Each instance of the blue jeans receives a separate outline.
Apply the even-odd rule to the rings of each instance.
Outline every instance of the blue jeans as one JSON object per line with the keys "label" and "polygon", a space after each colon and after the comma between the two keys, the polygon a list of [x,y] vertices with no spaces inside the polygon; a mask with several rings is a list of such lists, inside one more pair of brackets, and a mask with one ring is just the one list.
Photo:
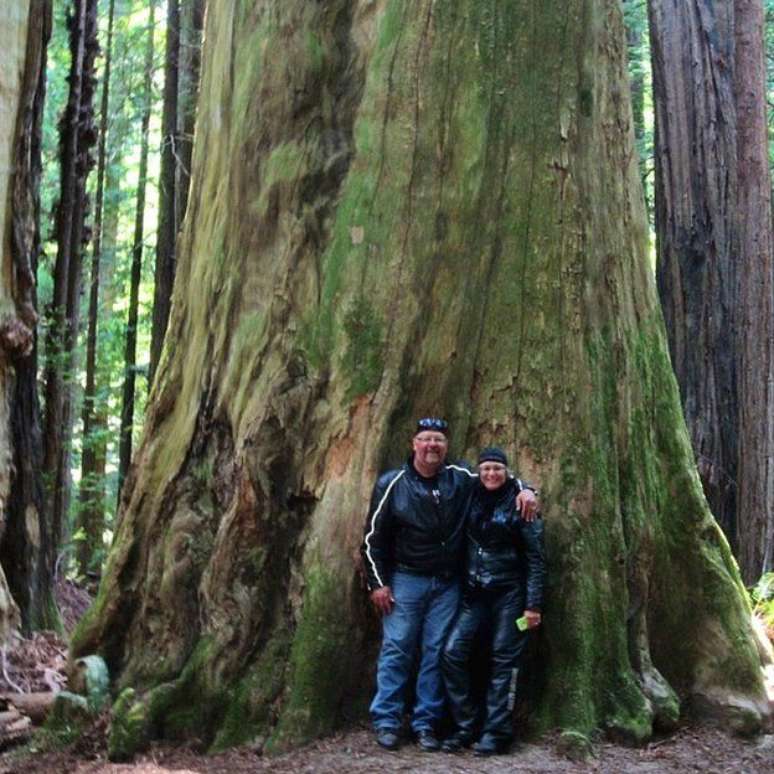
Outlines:
{"label": "blue jeans", "polygon": [[416,698],[411,724],[413,731],[432,730],[441,718],[444,710],[444,692],[440,662],[441,654],[448,630],[457,610],[460,594],[458,579],[450,580],[395,571],[391,587],[395,601],[392,612],[383,618],[383,640],[377,668],[377,691],[370,708],[374,727],[378,729],[399,729],[404,711],[406,691],[418,649],[420,658],[416,687]]}

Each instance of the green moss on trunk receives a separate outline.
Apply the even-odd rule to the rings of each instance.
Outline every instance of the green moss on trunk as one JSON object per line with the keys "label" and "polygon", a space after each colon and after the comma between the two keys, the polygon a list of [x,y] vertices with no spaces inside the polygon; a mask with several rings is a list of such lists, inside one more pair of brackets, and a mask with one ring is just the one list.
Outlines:
{"label": "green moss on trunk", "polygon": [[313,564],[305,574],[306,585],[300,619],[293,638],[287,682],[287,693],[277,727],[268,749],[278,750],[313,739],[331,731],[335,727],[343,687],[348,684],[351,661],[351,631],[344,613],[348,608],[346,582],[322,566]]}
{"label": "green moss on trunk", "polygon": [[378,471],[402,461],[416,415],[438,412],[452,421],[454,454],[466,455],[488,442],[503,445],[522,475],[541,484],[550,564],[545,626],[545,687],[535,710],[540,726],[573,730],[567,739],[582,740],[597,726],[635,743],[676,719],[680,699],[702,696],[715,707],[756,705],[762,695],[739,575],[702,499],[671,373],[646,247],[646,224],[629,130],[623,31],[618,0],[483,3],[478,0],[335,0],[325,3],[286,0],[210,8],[191,197],[181,245],[168,347],[159,367],[136,471],[95,608],[78,630],[75,651],[102,653],[122,684],[144,691],[152,734],[177,739],[195,737],[218,748],[267,736],[270,749],[281,749],[334,729],[355,682],[365,692],[360,654],[374,650],[375,622],[365,617],[355,562],[368,495]]}

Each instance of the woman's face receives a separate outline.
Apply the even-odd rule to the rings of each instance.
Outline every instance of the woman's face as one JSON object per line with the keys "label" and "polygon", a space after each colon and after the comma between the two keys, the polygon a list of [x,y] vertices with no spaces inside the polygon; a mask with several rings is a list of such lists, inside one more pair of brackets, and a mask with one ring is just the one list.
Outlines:
{"label": "woman's face", "polygon": [[490,491],[498,489],[505,484],[507,476],[507,470],[505,466],[499,463],[493,462],[483,462],[478,467],[480,479],[483,486]]}

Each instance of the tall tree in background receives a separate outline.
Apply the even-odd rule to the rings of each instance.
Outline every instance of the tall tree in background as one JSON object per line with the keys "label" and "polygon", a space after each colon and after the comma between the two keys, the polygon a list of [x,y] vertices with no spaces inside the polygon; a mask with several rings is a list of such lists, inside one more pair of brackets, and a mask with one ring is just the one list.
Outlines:
{"label": "tall tree in background", "polygon": [[648,195],[648,180],[652,171],[651,156],[652,148],[650,144],[645,120],[646,102],[646,61],[649,57],[649,46],[647,40],[647,3],[643,0],[623,0],[624,13],[629,64],[630,84],[635,140],[639,158],[640,174],[649,212],[653,206]]}
{"label": "tall tree in background", "polygon": [[734,65],[737,132],[737,164],[738,186],[735,214],[738,220],[738,283],[735,307],[738,312],[737,342],[734,349],[737,359],[737,386],[739,402],[739,444],[737,473],[738,511],[736,539],[739,562],[746,580],[753,584],[761,573],[774,570],[774,241],[772,237],[772,181],[769,163],[766,105],[766,71],[764,37],[764,12],[762,0],[734,0],[735,24],[735,52]]}
{"label": "tall tree in background", "polygon": [[30,0],[7,7],[0,22],[0,43],[3,53],[0,68],[0,170],[0,222],[2,226],[2,264],[0,289],[4,310],[0,324],[0,586],[0,641],[4,642],[10,630],[19,623],[18,612],[8,588],[21,609],[21,624],[27,629],[53,625],[56,616],[53,601],[51,557],[55,546],[44,507],[41,476],[42,445],[37,386],[37,305],[35,276],[40,248],[40,222],[41,128],[45,90],[46,48],[51,32],[51,0]]}
{"label": "tall tree in background", "polygon": [[102,259],[102,242],[105,184],[108,163],[107,156],[107,141],[109,117],[111,64],[115,7],[115,0],[109,0],[104,64],[102,78],[97,166],[97,179],[93,246],[91,266],[86,355],[86,376],[83,400],[82,419],[83,423],[82,440],[79,523],[84,535],[78,546],[78,562],[80,574],[84,575],[90,570],[103,540],[102,535],[104,527],[104,472],[105,446],[103,425],[97,416],[98,410],[95,402],[97,390],[97,334],[99,315],[100,285],[100,267]]}
{"label": "tall tree in background", "polygon": [[155,277],[152,332],[149,377],[148,381],[150,385],[158,363],[169,314],[175,266],[175,242],[177,234],[177,202],[178,194],[176,169],[179,150],[178,115],[180,36],[180,15],[179,0],[167,0],[166,34],[162,122],[161,168],[159,182],[159,215],[156,246]]}
{"label": "tall tree in background", "polygon": [[177,202],[176,224],[179,230],[185,215],[188,200],[196,111],[200,74],[202,34],[205,0],[186,0],[181,6],[179,76],[178,123],[179,153],[176,178]]}
{"label": "tall tree in background", "polygon": [[168,321],[176,266],[176,240],[187,206],[199,77],[201,37],[204,8],[204,0],[168,0],[166,53],[162,124],[162,152],[160,182],[159,224],[156,253],[154,298],[149,377],[149,386],[157,369]]}
{"label": "tall tree in background", "polygon": [[97,30],[97,0],[74,0],[72,14],[68,17],[71,58],[68,101],[60,123],[60,195],[57,207],[56,224],[57,255],[54,271],[54,293],[47,320],[44,457],[44,469],[47,480],[46,506],[52,521],[54,545],[58,547],[63,537],[71,491],[70,467],[75,359],[79,323],[83,252],[89,235],[86,220],[88,208],[86,181],[94,162],[92,150],[97,138],[93,109],[93,98],[96,87],[95,60],[99,50]]}
{"label": "tall tree in background", "polygon": [[[752,160],[753,147],[765,147],[765,135],[753,137],[762,125],[749,126],[746,139],[737,135],[737,99],[762,100],[760,92],[751,98],[739,93],[743,78],[756,80],[752,72],[742,73],[735,61],[734,27],[745,28],[749,2],[735,10],[733,2],[676,3],[665,0],[649,1],[656,122],[656,223],[658,264],[657,277],[674,366],[704,490],[713,512],[735,547],[746,580],[753,583],[771,560],[772,499],[771,492],[771,304],[770,209],[758,183],[747,177],[768,171]],[[757,45],[749,55],[762,68],[761,48]]]}
{"label": "tall tree in background", "polygon": [[586,731],[601,724],[635,741],[676,722],[680,696],[754,723],[767,709],[744,591],[731,553],[703,498],[682,416],[646,250],[646,227],[626,94],[626,48],[618,0],[519,0],[508,4],[475,0],[393,0],[389,3],[256,1],[209,6],[189,217],[182,234],[168,349],[155,378],[144,438],[124,487],[122,515],[97,599],[73,640],[73,654],[103,653],[120,689],[132,686],[138,694],[120,700],[152,735],[195,736],[219,747],[268,734],[271,747],[329,731],[351,699],[370,691],[367,660],[374,637],[355,564],[368,494],[379,470],[402,459],[417,415],[438,411],[451,419],[457,453],[473,453],[484,441],[502,444],[543,491],[551,579],[545,621],[546,680],[535,716],[542,725]]}
{"label": "tall tree in background", "polygon": [[149,145],[149,131],[152,103],[154,52],[155,10],[156,0],[150,0],[148,6],[149,16],[142,93],[141,143],[135,214],[128,315],[125,335],[124,374],[119,443],[119,495],[131,461],[135,397],[137,333],[139,306],[139,294],[142,266]]}

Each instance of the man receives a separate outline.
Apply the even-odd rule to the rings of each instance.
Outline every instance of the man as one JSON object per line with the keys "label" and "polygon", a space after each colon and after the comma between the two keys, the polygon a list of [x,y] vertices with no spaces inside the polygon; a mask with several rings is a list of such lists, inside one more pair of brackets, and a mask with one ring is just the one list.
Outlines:
{"label": "man", "polygon": [[[411,726],[423,751],[437,751],[441,746],[434,733],[444,708],[444,693],[440,665],[440,656],[448,630],[457,610],[460,593],[461,556],[464,536],[464,507],[477,476],[465,467],[445,463],[448,446],[448,424],[443,419],[425,418],[418,421],[412,444],[413,454],[401,468],[387,472],[379,478],[374,488],[361,549],[372,602],[383,617],[383,640],[377,668],[377,691],[370,709],[378,743],[388,749],[397,749],[407,686],[417,650],[420,656]],[[517,481],[517,503],[525,515],[533,514],[537,505],[534,493]]]}

